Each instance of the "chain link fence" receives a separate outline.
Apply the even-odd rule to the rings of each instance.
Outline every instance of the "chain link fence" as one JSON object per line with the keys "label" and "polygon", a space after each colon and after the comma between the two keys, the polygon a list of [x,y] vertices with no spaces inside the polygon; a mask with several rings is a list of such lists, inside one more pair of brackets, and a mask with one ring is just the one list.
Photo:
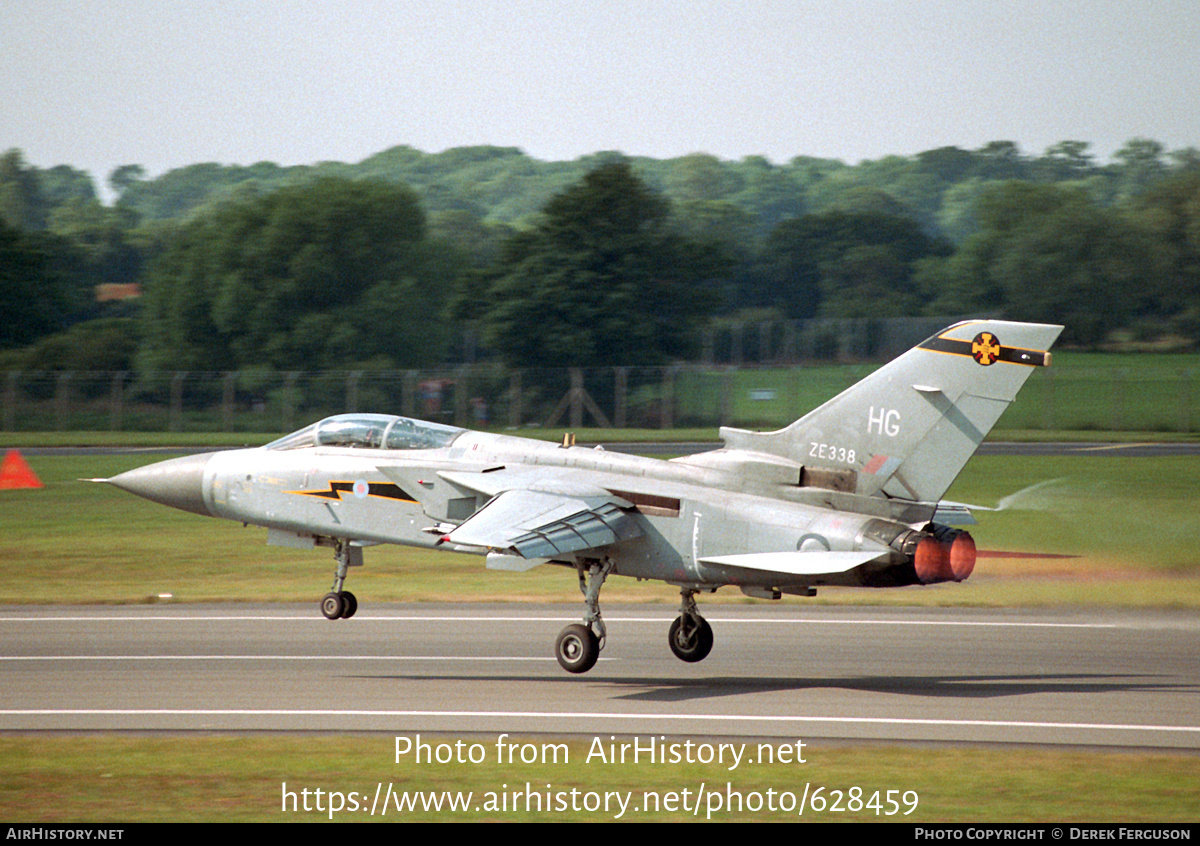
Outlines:
{"label": "chain link fence", "polygon": [[[791,422],[871,372],[877,364],[819,364],[807,366],[732,366],[680,365],[668,367],[507,370],[482,364],[435,370],[283,372],[9,372],[0,374],[0,426],[7,431],[68,431],[287,432],[327,415],[351,411],[395,413],[465,427],[498,430],[532,427],[672,429],[730,425],[752,428],[778,428]],[[1149,369],[1049,368],[1033,374],[1019,398],[999,422],[1000,429],[1200,432],[1198,370],[1157,366]]]}

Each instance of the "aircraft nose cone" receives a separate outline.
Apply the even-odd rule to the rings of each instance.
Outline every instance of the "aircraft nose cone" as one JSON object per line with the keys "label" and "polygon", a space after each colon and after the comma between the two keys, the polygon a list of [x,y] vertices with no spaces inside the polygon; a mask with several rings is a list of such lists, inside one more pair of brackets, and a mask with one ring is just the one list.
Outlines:
{"label": "aircraft nose cone", "polygon": [[207,516],[212,516],[204,501],[203,478],[206,466],[213,453],[206,453],[166,460],[128,471],[106,480],[110,484],[129,492],[161,504]]}

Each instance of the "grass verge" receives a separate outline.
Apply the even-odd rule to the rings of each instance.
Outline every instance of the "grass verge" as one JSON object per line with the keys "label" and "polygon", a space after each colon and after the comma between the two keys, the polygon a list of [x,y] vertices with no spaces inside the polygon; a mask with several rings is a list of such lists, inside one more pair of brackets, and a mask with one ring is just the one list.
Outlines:
{"label": "grass verge", "polygon": [[[330,819],[330,803],[344,807],[333,819],[367,821],[607,821],[619,814],[618,796],[626,797],[623,820],[658,822],[711,819],[725,821],[792,821],[804,791],[826,800],[805,806],[804,820],[821,821],[990,822],[1193,822],[1200,818],[1200,795],[1195,790],[1200,758],[1188,753],[1058,750],[1054,749],[808,744],[800,751],[805,763],[746,763],[759,757],[758,741],[747,741],[745,760],[732,772],[727,764],[614,764],[588,758],[593,741],[509,737],[507,742],[534,745],[538,758],[558,763],[498,763],[494,738],[420,737],[429,746],[479,743],[480,763],[395,763],[395,738],[390,735],[318,736],[239,736],[73,736],[0,737],[0,817],[11,822],[283,822]],[[388,816],[368,813],[378,785],[398,792],[471,793],[465,813],[419,808],[400,815],[392,804]],[[895,790],[898,812],[888,816],[887,790]],[[880,812],[868,807],[877,790]]]}

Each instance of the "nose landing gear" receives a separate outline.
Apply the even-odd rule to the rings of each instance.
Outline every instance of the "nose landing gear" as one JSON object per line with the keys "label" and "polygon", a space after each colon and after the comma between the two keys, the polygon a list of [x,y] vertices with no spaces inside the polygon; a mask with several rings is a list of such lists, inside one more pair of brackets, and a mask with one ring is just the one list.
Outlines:
{"label": "nose landing gear", "polygon": [[346,619],[353,616],[357,609],[358,605],[355,595],[350,591],[329,592],[321,601],[321,612],[329,620]]}
{"label": "nose landing gear", "polygon": [[335,545],[335,559],[337,563],[333,585],[330,593],[324,596],[320,604],[322,615],[331,620],[347,619],[353,616],[359,605],[354,594],[342,589],[350,566],[362,566],[363,562],[362,547],[352,545],[348,540],[336,540]]}

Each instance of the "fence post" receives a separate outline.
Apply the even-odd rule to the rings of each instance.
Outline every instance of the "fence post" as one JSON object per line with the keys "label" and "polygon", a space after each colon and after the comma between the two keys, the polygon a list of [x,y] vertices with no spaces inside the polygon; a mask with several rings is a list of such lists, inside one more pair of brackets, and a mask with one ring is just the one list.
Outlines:
{"label": "fence post", "polygon": [[286,373],[285,380],[282,413],[282,429],[286,432],[292,431],[294,427],[295,399],[295,386],[299,378],[300,372],[291,371]]}
{"label": "fence post", "polygon": [[733,369],[729,367],[724,367],[719,372],[719,426],[728,426],[732,418]]}
{"label": "fence post", "polygon": [[627,397],[628,367],[621,366],[614,369],[614,427],[622,429],[627,427]]}
{"label": "fence post", "polygon": [[521,371],[514,370],[509,378],[509,425],[513,428],[521,428],[521,414],[522,412],[521,403],[523,396],[521,386]]}
{"label": "fence post", "polygon": [[403,372],[402,381],[401,412],[402,416],[411,417],[415,416],[415,385],[417,377],[417,371],[408,370]]}
{"label": "fence post", "polygon": [[182,419],[182,405],[183,383],[188,375],[186,371],[176,371],[172,377],[170,387],[169,431],[176,432],[181,431]]}
{"label": "fence post", "polygon": [[470,365],[462,365],[457,369],[454,390],[454,421],[456,426],[465,427],[469,425],[468,410],[470,386]]}
{"label": "fence post", "polygon": [[346,388],[345,411],[348,413],[354,413],[358,411],[359,385],[363,372],[356,369],[356,371],[350,371],[347,376]]}
{"label": "fence post", "polygon": [[674,428],[674,383],[677,368],[672,366],[664,368],[662,387],[660,429],[666,429]]}
{"label": "fence post", "polygon": [[570,382],[570,401],[569,406],[570,412],[569,423],[570,429],[577,430],[582,427],[582,418],[583,404],[582,397],[584,381],[582,371],[578,368],[569,368]]}
{"label": "fence post", "polygon": [[66,371],[59,374],[56,380],[55,407],[56,431],[64,431],[67,427],[68,418],[70,409],[70,385],[73,375],[72,371]]}
{"label": "fence post", "polygon": [[235,395],[235,387],[237,376],[236,370],[224,374],[222,382],[222,431],[228,432],[233,430],[233,410]]}
{"label": "fence post", "polygon": [[109,431],[119,431],[122,427],[124,381],[127,376],[127,371],[119,371],[114,373],[110,389],[109,426]]}
{"label": "fence post", "polygon": [[796,351],[796,330],[794,321],[789,320],[783,322],[782,353],[781,358],[784,363],[794,364],[797,358]]}
{"label": "fence post", "polygon": [[16,384],[22,373],[19,371],[10,371],[7,375],[3,404],[3,426],[6,431],[15,431]]}
{"label": "fence post", "polygon": [[702,331],[702,360],[705,365],[712,366],[715,354],[715,331],[712,326],[705,326]]}

